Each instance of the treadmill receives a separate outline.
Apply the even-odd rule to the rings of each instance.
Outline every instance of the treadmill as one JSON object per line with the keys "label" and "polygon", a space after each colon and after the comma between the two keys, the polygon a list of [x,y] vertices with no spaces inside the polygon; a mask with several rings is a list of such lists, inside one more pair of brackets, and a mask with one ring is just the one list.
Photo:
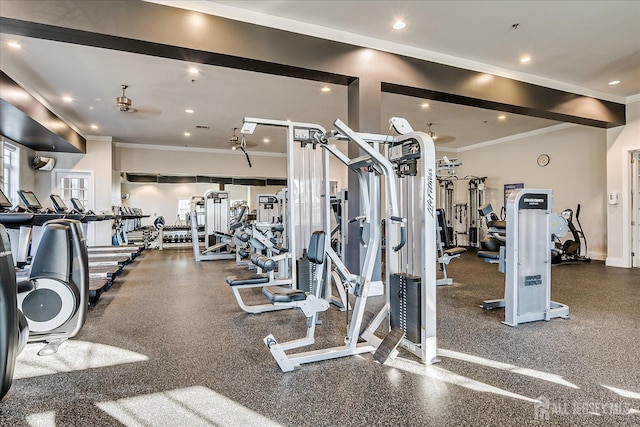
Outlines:
{"label": "treadmill", "polygon": [[[92,246],[88,247],[89,256],[100,256],[101,254],[104,256],[110,256],[110,254],[115,254],[127,256],[132,260],[144,249],[143,246],[131,245],[126,245],[118,246],[108,245],[106,246]],[[81,201],[77,198],[71,198],[70,201],[75,212],[78,212],[86,215],[88,221],[94,221],[111,220],[115,219],[115,215],[97,215],[91,211],[86,210]]]}

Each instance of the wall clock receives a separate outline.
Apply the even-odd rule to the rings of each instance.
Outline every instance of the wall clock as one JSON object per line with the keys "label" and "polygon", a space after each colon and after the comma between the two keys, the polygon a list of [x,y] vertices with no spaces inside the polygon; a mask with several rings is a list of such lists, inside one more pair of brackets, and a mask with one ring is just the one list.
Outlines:
{"label": "wall clock", "polygon": [[540,167],[544,167],[548,165],[550,161],[550,156],[547,154],[540,154],[537,159],[537,163]]}

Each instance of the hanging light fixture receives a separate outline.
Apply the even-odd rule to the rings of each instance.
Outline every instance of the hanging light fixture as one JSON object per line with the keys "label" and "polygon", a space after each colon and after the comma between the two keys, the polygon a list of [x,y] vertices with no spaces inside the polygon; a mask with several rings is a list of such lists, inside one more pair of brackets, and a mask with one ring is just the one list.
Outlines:
{"label": "hanging light fixture", "polygon": [[434,142],[436,142],[438,138],[436,133],[434,131],[433,132],[431,128],[433,124],[434,123],[428,123],[428,131],[427,133],[431,138]]}

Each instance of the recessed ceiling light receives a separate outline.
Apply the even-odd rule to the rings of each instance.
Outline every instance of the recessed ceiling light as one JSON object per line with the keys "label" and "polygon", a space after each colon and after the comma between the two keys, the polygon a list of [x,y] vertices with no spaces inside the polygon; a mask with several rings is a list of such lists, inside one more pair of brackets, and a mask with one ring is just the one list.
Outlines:
{"label": "recessed ceiling light", "polygon": [[520,58],[520,63],[528,63],[530,62],[532,58],[529,56],[524,56]]}
{"label": "recessed ceiling light", "polygon": [[424,108],[429,108],[430,104],[425,102],[421,104],[421,108],[426,109]]}
{"label": "recessed ceiling light", "polygon": [[185,109],[185,113],[193,114],[194,112],[194,110],[192,109]]}
{"label": "recessed ceiling light", "polygon": [[63,101],[68,103],[73,101],[72,97],[68,96],[63,96],[62,99]]}
{"label": "recessed ceiling light", "polygon": [[499,121],[500,120],[504,120],[506,119],[506,115],[502,114],[497,117]]}
{"label": "recessed ceiling light", "polygon": [[270,143],[270,142],[269,138],[264,138],[263,141],[265,143]]}
{"label": "recessed ceiling light", "polygon": [[393,29],[398,30],[404,29],[406,27],[406,23],[400,20],[397,20],[393,25]]}
{"label": "recessed ceiling light", "polygon": [[325,86],[321,88],[321,91],[324,92],[330,92],[331,90],[331,88],[327,86]]}
{"label": "recessed ceiling light", "polygon": [[330,145],[334,148],[336,148],[336,144],[332,144]]}
{"label": "recessed ceiling light", "polygon": [[190,131],[185,131],[184,134],[185,137],[190,137],[191,134]]}
{"label": "recessed ceiling light", "polygon": [[89,110],[94,110],[94,106],[89,106]]}
{"label": "recessed ceiling light", "polygon": [[614,80],[607,83],[611,86],[619,84],[622,82],[618,80]]}
{"label": "recessed ceiling light", "polygon": [[11,41],[7,43],[8,46],[14,49],[21,49],[22,47],[20,43],[16,41]]}
{"label": "recessed ceiling light", "polygon": [[199,74],[199,70],[198,69],[194,67],[190,67],[189,69],[189,73],[193,75]]}
{"label": "recessed ceiling light", "polygon": [[98,128],[98,126],[94,124],[90,125],[90,128],[93,130],[97,130]]}

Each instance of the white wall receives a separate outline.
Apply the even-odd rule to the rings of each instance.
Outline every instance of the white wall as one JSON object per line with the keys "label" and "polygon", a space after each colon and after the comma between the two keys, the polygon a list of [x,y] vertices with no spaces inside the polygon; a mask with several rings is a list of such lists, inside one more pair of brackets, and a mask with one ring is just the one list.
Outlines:
{"label": "white wall", "polygon": [[607,192],[615,192],[620,194],[620,204],[607,206],[607,226],[608,232],[607,239],[609,252],[606,261],[607,265],[622,267],[631,267],[631,232],[630,175],[629,152],[633,150],[640,150],[640,100],[627,104],[626,113],[626,125],[607,130],[607,174],[606,178]]}
{"label": "white wall", "polygon": [[[93,181],[91,190],[92,194],[92,205],[85,207],[96,212],[111,212],[113,197],[112,193],[113,171],[113,152],[111,138],[102,138],[98,140],[89,138],[86,142],[86,154],[81,154],[54,152],[37,153],[44,156],[51,157],[56,160],[55,172],[65,170],[92,173]],[[90,223],[87,239],[90,245],[111,245],[112,225],[110,221]],[[49,172],[36,171],[36,193],[42,202],[47,199],[57,184],[52,182],[54,174]]]}
{"label": "white wall", "polygon": [[[229,177],[254,178],[268,178],[287,179],[287,159],[282,155],[272,155],[266,156],[249,152],[252,164],[249,168],[243,153],[234,151],[183,149],[179,147],[151,147],[156,149],[139,148],[124,145],[116,147],[116,170],[127,172],[195,175],[199,174]],[[145,213],[164,216],[168,224],[173,224],[176,219],[178,200],[189,198],[195,195],[203,195],[205,191],[218,188],[218,184],[144,184],[122,183],[121,190],[122,194],[129,193],[129,197],[123,205],[142,208]],[[254,198],[256,194],[274,194],[282,188],[274,186],[264,187],[243,187],[228,185],[224,189],[231,192],[232,200],[246,200],[254,210]],[[330,179],[338,182],[339,188],[346,186],[348,169],[332,156],[330,156]],[[142,223],[145,224],[153,222],[151,218]]]}
{"label": "white wall", "polygon": [[[148,218],[143,220],[143,225],[151,225],[156,216],[164,216],[168,225],[175,224],[177,220],[178,204],[179,199],[190,199],[194,196],[202,196],[206,191],[211,190],[218,191],[219,184],[194,183],[172,184],[144,183],[136,183],[122,182],[121,187],[122,194],[129,194],[128,199],[121,204],[128,206],[141,208],[145,214],[152,215]],[[247,201],[251,209],[255,209],[254,198],[256,194],[274,194],[283,187],[275,186],[251,186],[225,185],[224,191],[229,191],[231,201],[242,200]]]}
{"label": "white wall", "polygon": [[[605,259],[607,251],[606,186],[606,130],[575,125],[554,127],[552,132],[525,137],[507,142],[458,152],[457,158],[464,164],[457,170],[457,175],[461,177],[466,175],[487,176],[487,203],[491,203],[497,213],[504,204],[503,185],[510,183],[524,183],[526,188],[549,188],[553,190],[554,206],[553,210],[558,213],[567,208],[575,209],[579,202],[582,209],[580,217],[588,243],[588,255],[595,259]],[[456,202],[467,203],[467,181],[463,181],[456,188]],[[552,159],[547,167],[537,166],[537,157],[544,152]]]}

